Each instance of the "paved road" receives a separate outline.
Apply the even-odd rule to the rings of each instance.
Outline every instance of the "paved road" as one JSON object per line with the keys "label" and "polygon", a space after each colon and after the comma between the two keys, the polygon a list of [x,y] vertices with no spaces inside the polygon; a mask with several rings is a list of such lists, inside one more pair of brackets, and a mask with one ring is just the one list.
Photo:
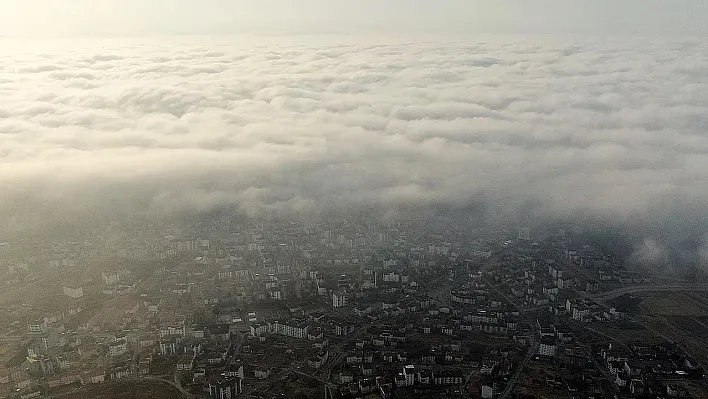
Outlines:
{"label": "paved road", "polygon": [[529,348],[523,360],[519,364],[516,369],[513,376],[509,381],[506,387],[498,397],[498,399],[505,399],[512,393],[513,389],[523,373],[523,369],[530,360],[536,353],[538,348],[538,343],[536,339],[536,334],[532,335],[532,336]]}
{"label": "paved road", "polygon": [[[171,379],[166,377],[150,376],[143,377],[139,380],[133,379],[124,379],[113,381],[107,381],[101,384],[93,385],[85,385],[80,388],[94,388],[98,388],[105,387],[117,384],[121,384],[126,383],[130,381],[135,381],[146,380],[159,381],[171,385],[177,389],[187,398],[193,398],[195,397],[185,390],[178,384],[177,384]],[[46,398],[60,398],[66,396],[75,395],[82,391],[80,389],[75,390],[54,395],[46,396]]]}
{"label": "paved road", "polygon": [[26,336],[25,334],[17,335],[12,335],[24,329],[20,328],[17,328],[17,329],[9,331],[8,332],[1,335],[0,336],[0,341],[19,341],[23,340]]}
{"label": "paved road", "polygon": [[0,300],[5,300],[9,295],[16,294],[33,286],[44,282],[48,280],[54,279],[64,273],[66,272],[62,270],[54,273],[48,274],[33,281],[23,286],[18,287],[8,290],[0,292]]}
{"label": "paved road", "polygon": [[295,370],[294,373],[297,374],[314,379],[315,380],[324,384],[332,385],[336,385],[322,378],[318,377],[314,375],[305,373],[299,370]]}
{"label": "paved road", "polygon": [[175,372],[173,376],[173,381],[172,385],[178,389],[182,394],[189,398],[193,398],[193,395],[186,391],[181,385],[177,371],[175,369]]}
{"label": "paved road", "polygon": [[583,277],[589,280],[593,278],[593,276],[588,274],[589,270],[580,267],[572,262],[566,257],[562,251],[552,247],[547,244],[544,248],[545,253],[551,255],[551,259],[552,259],[558,264],[555,266],[561,266],[570,271],[570,272]]}
{"label": "paved road", "polygon": [[344,347],[349,343],[355,342],[359,338],[367,334],[365,325],[357,329],[353,334],[344,337],[343,342],[328,347],[330,359],[325,366],[314,373],[320,376],[305,374],[298,369],[303,365],[299,362],[294,362],[288,367],[276,373],[267,379],[257,382],[253,385],[245,389],[242,395],[244,397],[249,397],[254,392],[270,385],[292,373],[304,374],[323,382],[326,382],[331,385],[336,385],[336,382],[330,381],[332,369],[338,365],[345,356]]}
{"label": "paved road", "polygon": [[322,373],[327,375],[327,380],[331,380],[331,370],[335,367],[342,361],[346,354],[343,349],[349,344],[368,334],[366,327],[368,325],[363,325],[353,333],[345,337],[341,343],[328,347],[331,362],[328,362],[327,366],[317,371],[316,374]]}
{"label": "paved road", "polygon": [[293,372],[296,372],[299,367],[301,367],[301,362],[292,362],[289,367],[283,369],[276,373],[275,373],[268,378],[257,382],[251,386],[245,389],[241,395],[243,397],[250,397],[252,393],[275,383],[280,380],[284,379],[288,375]]}
{"label": "paved road", "polygon": [[591,361],[595,366],[603,375],[610,383],[609,385],[614,392],[617,393],[617,386],[614,379],[610,374],[606,366],[598,360],[595,354],[589,346],[580,341],[577,341],[577,344],[583,348]]}
{"label": "paved road", "polygon": [[524,309],[524,307],[519,304],[515,299],[511,298],[502,290],[495,284],[493,284],[490,280],[483,276],[482,281],[488,286],[495,292],[504,298],[506,301],[517,309]]}
{"label": "paved road", "polygon": [[173,378],[149,376],[142,377],[141,380],[152,380],[161,381],[170,385],[171,385],[177,389],[187,398],[193,398],[194,396],[184,389],[181,385],[178,379],[177,373],[175,373]]}

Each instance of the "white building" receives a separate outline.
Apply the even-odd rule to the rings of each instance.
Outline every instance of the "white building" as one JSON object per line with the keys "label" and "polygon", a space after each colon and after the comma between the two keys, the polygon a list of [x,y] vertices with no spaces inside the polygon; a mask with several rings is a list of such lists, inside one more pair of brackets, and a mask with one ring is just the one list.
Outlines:
{"label": "white building", "polygon": [[186,330],[185,326],[165,326],[167,327],[162,327],[160,330],[160,337],[162,338],[168,336],[185,336],[186,334]]}
{"label": "white building", "polygon": [[342,307],[347,306],[348,302],[348,300],[346,292],[339,292],[337,293],[333,293],[332,296],[332,305],[334,308],[338,308]]}
{"label": "white building", "polygon": [[242,379],[244,378],[244,369],[243,364],[237,363],[233,363],[226,367],[226,368],[224,372],[224,376],[229,377],[236,377]]}
{"label": "white building", "polygon": [[183,355],[177,363],[175,368],[179,371],[184,371],[191,370],[194,366],[194,361],[196,357],[197,353],[191,350],[187,350],[187,352]]}
{"label": "white building", "polygon": [[482,363],[480,370],[480,375],[491,375],[493,372],[497,364],[497,362],[493,360],[487,360],[483,362]]}
{"label": "white building", "polygon": [[590,314],[590,309],[583,307],[574,307],[573,310],[573,319],[579,321],[585,321],[588,317]]}
{"label": "white building", "polygon": [[250,328],[250,333],[252,337],[255,337],[263,335],[262,334],[270,332],[270,328],[269,324],[263,323],[264,324],[259,324],[251,325]]}
{"label": "white building", "polygon": [[258,369],[254,369],[254,377],[258,379],[265,379],[269,378],[272,372],[271,369],[266,369],[256,368]]}
{"label": "white building", "polygon": [[278,321],[274,321],[276,322],[251,325],[250,330],[251,336],[256,337],[260,336],[266,333],[283,335],[295,338],[306,339],[308,336],[308,326],[303,323],[298,323],[288,322],[282,323]]}
{"label": "white building", "polygon": [[405,379],[405,386],[413,386],[415,382],[416,378],[416,374],[417,374],[414,366],[412,365],[406,365],[403,369],[403,375]]}
{"label": "white building", "polygon": [[170,340],[166,341],[162,341],[159,343],[160,349],[160,354],[165,355],[171,355],[177,353],[177,351],[179,347],[178,343],[174,340]]}
{"label": "white building", "polygon": [[388,273],[383,273],[382,276],[384,282],[395,282],[397,283],[401,281],[401,275],[395,272],[390,272]]}
{"label": "white building", "polygon": [[523,227],[518,230],[518,239],[521,240],[526,240],[526,241],[530,240],[530,228],[526,227]]}
{"label": "white building", "polygon": [[242,380],[239,378],[224,378],[217,381],[209,382],[209,397],[213,399],[230,399],[234,398],[239,395],[242,391]]}
{"label": "white building", "polygon": [[29,323],[28,330],[30,333],[39,333],[44,332],[47,328],[47,323],[45,319],[40,319],[30,324]]}
{"label": "white building", "polygon": [[269,323],[269,329],[271,333],[283,335],[295,338],[305,339],[307,336],[308,327],[306,324],[298,323],[281,323],[277,321],[273,323]]}
{"label": "white building", "polygon": [[104,284],[109,285],[114,285],[121,281],[121,279],[129,274],[128,270],[122,269],[110,272],[103,272],[102,277]]}
{"label": "white building", "polygon": [[84,372],[81,377],[81,382],[83,385],[92,384],[96,384],[105,382],[105,371],[100,369],[94,370]]}
{"label": "white building", "polygon": [[490,399],[494,398],[497,394],[497,388],[495,383],[493,384],[483,384],[481,390],[481,397],[484,399]]}
{"label": "white building", "polygon": [[64,295],[68,296],[68,297],[76,299],[79,298],[83,296],[83,288],[79,286],[80,287],[77,287],[63,286],[63,291]]}
{"label": "white building", "polygon": [[109,354],[112,356],[118,356],[126,353],[127,351],[127,340],[123,339],[119,339],[109,345]]}
{"label": "white building", "polygon": [[557,348],[555,340],[551,339],[542,339],[539,345],[537,355],[551,357],[555,356]]}
{"label": "white building", "polygon": [[434,374],[433,379],[435,385],[454,385],[461,384],[464,380],[462,376],[458,374],[451,371],[439,371]]}

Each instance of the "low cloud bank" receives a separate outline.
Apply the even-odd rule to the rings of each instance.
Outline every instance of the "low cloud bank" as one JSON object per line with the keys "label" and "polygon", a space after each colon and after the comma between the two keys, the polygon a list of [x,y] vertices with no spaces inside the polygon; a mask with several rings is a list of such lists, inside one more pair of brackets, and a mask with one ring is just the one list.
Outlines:
{"label": "low cloud bank", "polygon": [[699,42],[510,40],[471,41],[467,43],[405,42],[384,45],[355,40],[335,45],[316,41],[287,44],[235,38],[205,41],[195,37],[156,40],[105,39],[80,42],[0,42],[0,214],[12,230],[32,229],[50,222],[65,223],[126,215],[168,216],[229,209],[251,215],[317,214],[325,209],[371,206],[385,211],[402,208],[484,213],[485,217],[568,220],[597,217],[634,231],[639,260],[672,263],[664,248],[689,247],[693,264],[705,263],[705,245],[684,244],[687,239],[703,239],[708,213],[708,48]]}

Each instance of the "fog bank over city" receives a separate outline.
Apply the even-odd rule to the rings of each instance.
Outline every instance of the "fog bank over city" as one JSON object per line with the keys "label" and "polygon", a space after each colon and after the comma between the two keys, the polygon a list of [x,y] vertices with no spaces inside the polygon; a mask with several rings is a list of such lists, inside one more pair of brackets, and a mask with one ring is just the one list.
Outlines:
{"label": "fog bank over city", "polygon": [[708,40],[708,0],[167,0],[0,0],[0,398],[163,398],[395,398],[708,397]]}
{"label": "fog bank over city", "polygon": [[322,209],[355,207],[473,209],[488,216],[523,217],[533,220],[596,218],[635,225],[663,245],[703,232],[707,186],[706,87],[707,50],[704,44],[688,41],[635,39],[567,41],[547,37],[515,40],[489,36],[451,43],[428,41],[392,41],[383,45],[366,38],[344,38],[336,44],[322,36],[288,40],[231,36],[214,39],[191,37],[38,42],[30,40],[2,42],[0,126],[2,155],[0,209],[12,228],[21,230],[56,219],[65,222],[103,216],[187,214],[225,208],[251,215],[318,214]]}
{"label": "fog bank over city", "polygon": [[636,244],[631,259],[643,264],[703,264],[708,168],[706,126],[708,48],[701,39],[708,8],[704,2],[636,2],[527,1],[505,4],[485,0],[393,3],[306,0],[298,3],[274,0],[261,3],[183,0],[162,4],[133,1],[76,1],[62,6],[43,0],[4,4],[0,19],[0,214],[5,232],[22,235],[64,226],[84,226],[125,217],[149,222],[219,211],[255,217],[312,218],[327,212],[368,208],[385,217],[446,214],[490,222],[515,220],[532,226],[560,220],[629,235]]}

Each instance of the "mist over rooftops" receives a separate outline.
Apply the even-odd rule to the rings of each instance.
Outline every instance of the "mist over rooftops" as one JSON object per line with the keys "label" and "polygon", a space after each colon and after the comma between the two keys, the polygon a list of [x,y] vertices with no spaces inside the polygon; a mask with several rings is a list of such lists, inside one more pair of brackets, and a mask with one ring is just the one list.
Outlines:
{"label": "mist over rooftops", "polygon": [[[125,217],[148,221],[224,212],[256,217],[306,217],[364,208],[388,217],[404,214],[461,215],[472,220],[521,220],[525,223],[568,220],[632,232],[639,252],[650,239],[661,247],[689,248],[694,260],[705,233],[707,149],[706,77],[708,49],[694,34],[706,5],[690,2],[674,5],[643,2],[643,16],[632,15],[632,1],[615,4],[611,14],[608,2],[544,2],[555,11],[546,17],[526,1],[504,6],[484,1],[411,2],[405,10],[373,2],[302,2],[296,11],[289,2],[199,4],[185,0],[160,9],[143,2],[75,2],[73,7],[42,7],[44,0],[33,0],[10,6],[0,22],[6,39],[0,40],[0,158],[0,213],[5,231],[21,234],[57,226],[79,226]],[[51,36],[79,35],[72,39],[20,39],[27,34],[13,21],[25,16]],[[459,30],[461,21],[469,16],[494,22],[503,36],[481,23],[478,30]],[[248,19],[283,29],[266,34],[235,22]],[[340,22],[340,34],[325,34],[327,27],[308,22]],[[674,34],[657,39],[648,25]],[[68,20],[82,31],[67,32]],[[208,36],[173,35],[177,33],[212,33]],[[518,36],[529,31],[546,35]],[[372,14],[371,25],[361,24]]]}

